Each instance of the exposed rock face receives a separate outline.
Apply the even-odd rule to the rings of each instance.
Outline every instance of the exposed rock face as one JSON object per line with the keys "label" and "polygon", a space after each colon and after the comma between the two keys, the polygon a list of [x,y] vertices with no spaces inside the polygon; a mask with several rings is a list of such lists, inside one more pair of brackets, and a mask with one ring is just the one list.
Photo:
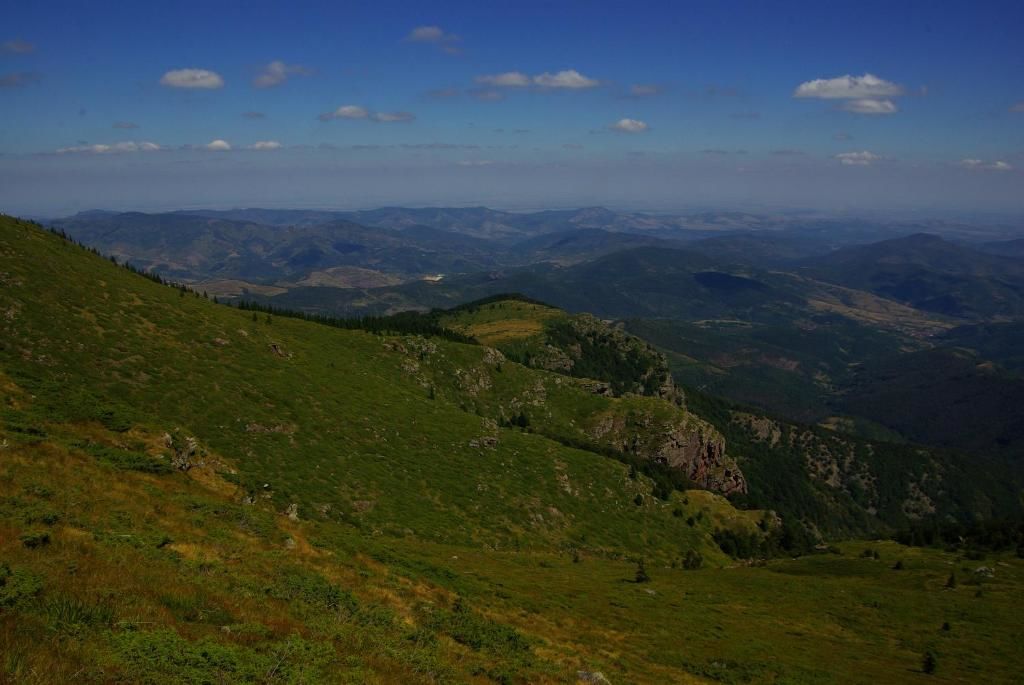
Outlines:
{"label": "exposed rock face", "polygon": [[692,481],[706,488],[726,494],[747,492],[747,484],[744,476],[735,461],[725,455],[725,442],[723,437],[716,432],[704,430],[681,430],[677,428],[666,435],[665,441],[652,452],[649,457],[685,472]]}
{"label": "exposed rock face", "polygon": [[623,415],[606,415],[591,429],[591,436],[617,450],[660,462],[683,473],[698,486],[724,494],[747,492],[747,482],[740,468],[732,458],[725,455],[725,439],[709,424],[680,411],[677,417],[667,420],[656,420],[653,416],[641,414]]}
{"label": "exposed rock face", "polygon": [[165,433],[163,439],[165,446],[172,451],[171,462],[173,467],[186,472],[195,466],[202,466],[206,453],[194,437],[181,435],[178,430],[173,433]]}

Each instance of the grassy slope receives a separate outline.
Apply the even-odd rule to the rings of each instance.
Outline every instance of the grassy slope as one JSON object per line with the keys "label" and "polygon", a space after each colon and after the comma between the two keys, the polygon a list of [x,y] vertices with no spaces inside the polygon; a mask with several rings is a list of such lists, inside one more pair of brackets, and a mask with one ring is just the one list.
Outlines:
{"label": "grassy slope", "polygon": [[[943,678],[1010,682],[1024,664],[1007,627],[1024,592],[1024,570],[1017,561],[1001,566],[979,599],[970,587],[942,590],[953,556],[885,546],[882,563],[846,554],[736,568],[709,546],[706,535],[714,526],[750,526],[749,519],[708,493],[693,493],[670,504],[632,502],[645,483],[628,479],[621,464],[529,434],[499,429],[496,450],[469,448],[468,440],[494,432],[484,419],[458,408],[467,397],[465,384],[440,387],[433,402],[396,341],[277,318],[272,323],[149,283],[33,228],[4,220],[0,227],[0,563],[0,674],[25,683],[81,680],[306,682],[571,681],[577,669],[601,669],[615,682],[686,682],[699,676],[728,681],[830,682],[841,671],[853,682],[913,680],[924,649],[936,649]],[[176,429],[197,437],[210,453],[202,468],[167,474],[160,434]],[[483,363],[484,349],[439,342],[446,364]],[[688,548],[704,552],[708,567],[697,572],[667,568]],[[646,553],[651,585],[629,583],[635,566],[621,556]],[[500,375],[514,385],[535,373],[507,364]],[[906,572],[886,570],[897,555],[908,559]],[[291,503],[298,504],[300,522],[280,514]],[[572,562],[568,546],[584,547],[580,563]]]}

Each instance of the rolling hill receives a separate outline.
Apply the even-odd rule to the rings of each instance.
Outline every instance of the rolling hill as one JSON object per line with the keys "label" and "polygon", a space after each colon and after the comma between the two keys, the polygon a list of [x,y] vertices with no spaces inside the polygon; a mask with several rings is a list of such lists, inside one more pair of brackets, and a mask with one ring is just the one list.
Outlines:
{"label": "rolling hill", "polygon": [[907,304],[920,310],[963,319],[983,320],[1024,316],[1024,264],[1017,260],[982,253],[951,243],[931,234],[917,234],[864,246],[846,247],[827,255],[809,259],[804,264],[806,271],[818,279],[866,291]]}
{"label": "rolling hill", "polygon": [[[1012,682],[1022,665],[1009,627],[1024,592],[1024,566],[1003,554],[994,577],[975,574],[957,554],[890,543],[841,543],[829,554],[769,560],[774,553],[795,551],[793,521],[757,509],[740,510],[712,491],[694,489],[656,493],[658,481],[621,460],[626,451],[656,464],[665,428],[705,446],[721,445],[721,434],[693,413],[658,397],[595,395],[587,380],[518,365],[493,348],[413,335],[382,335],[215,304],[189,290],[160,284],[28,223],[0,217],[0,669],[6,679],[31,682],[589,682],[826,681],[850,672],[876,683],[916,679],[924,651],[937,652],[945,677],[960,679],[983,671],[990,682]],[[676,444],[676,457],[723,457],[721,449],[692,454]],[[962,590],[944,589],[952,567],[962,579]],[[957,626],[949,635],[937,632],[945,619]]]}

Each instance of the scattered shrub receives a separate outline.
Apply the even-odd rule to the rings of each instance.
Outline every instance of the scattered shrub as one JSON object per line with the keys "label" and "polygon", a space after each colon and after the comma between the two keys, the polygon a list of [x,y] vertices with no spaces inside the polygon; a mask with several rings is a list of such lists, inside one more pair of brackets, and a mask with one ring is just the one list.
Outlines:
{"label": "scattered shrub", "polygon": [[701,568],[703,564],[703,558],[701,554],[694,550],[689,550],[684,559],[683,568],[689,570],[695,570]]}
{"label": "scattered shrub", "polygon": [[42,531],[31,531],[21,534],[19,538],[23,546],[29,549],[37,549],[49,545],[51,540],[48,532]]}
{"label": "scattered shrub", "polygon": [[13,570],[5,563],[0,563],[0,608],[15,608],[38,595],[42,590],[42,583],[38,576],[24,570]]}

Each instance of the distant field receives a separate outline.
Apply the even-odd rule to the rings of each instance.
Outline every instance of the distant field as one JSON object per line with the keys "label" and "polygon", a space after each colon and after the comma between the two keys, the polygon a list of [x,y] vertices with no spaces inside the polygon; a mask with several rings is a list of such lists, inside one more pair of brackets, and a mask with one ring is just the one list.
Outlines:
{"label": "distant field", "polygon": [[526,302],[512,300],[483,306],[469,311],[462,311],[443,317],[441,321],[442,325],[471,336],[483,344],[490,345],[533,337],[542,333],[544,328],[544,322],[553,318],[564,317],[564,313],[553,308]]}

